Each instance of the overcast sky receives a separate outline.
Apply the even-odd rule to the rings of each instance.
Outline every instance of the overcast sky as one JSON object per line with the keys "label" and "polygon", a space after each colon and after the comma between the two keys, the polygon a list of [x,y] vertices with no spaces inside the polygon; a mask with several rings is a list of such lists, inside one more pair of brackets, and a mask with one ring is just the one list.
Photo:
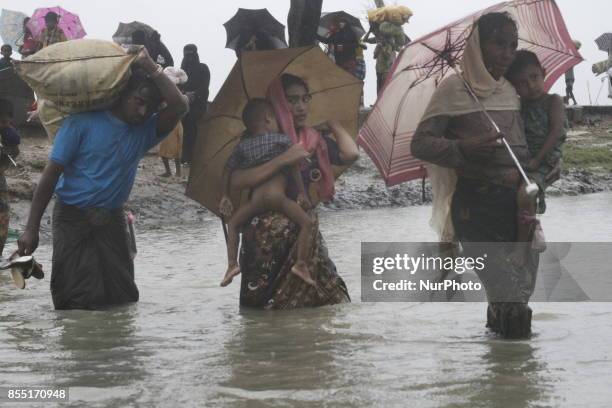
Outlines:
{"label": "overcast sky", "polygon": [[[158,29],[178,65],[182,57],[182,46],[187,43],[194,43],[198,45],[202,61],[209,65],[211,72],[211,97],[217,92],[235,61],[235,52],[224,48],[226,37],[222,24],[231,18],[238,8],[267,8],[277,19],[286,24],[290,0],[163,0],[59,0],[49,3],[39,0],[0,0],[0,7],[22,11],[30,15],[35,8],[59,5],[78,14],[90,38],[110,39],[119,22],[142,21]],[[589,87],[593,104],[603,83],[591,73],[591,65],[606,58],[606,54],[596,49],[594,39],[602,33],[608,31],[612,32],[612,0],[557,0],[572,37],[582,42],[581,52],[586,61],[576,67],[576,78],[575,93],[580,103],[589,104],[588,83]],[[411,8],[415,15],[405,28],[406,34],[415,39],[457,19],[499,2],[495,0],[472,0],[468,1],[446,0],[398,0],[397,2]],[[361,18],[365,27],[367,23],[365,18],[366,10],[374,5],[372,0],[323,0],[323,11],[344,10]],[[366,82],[366,103],[373,103],[375,96],[375,72],[371,46],[367,53],[368,75]],[[564,95],[565,85],[562,77],[552,90]],[[599,103],[610,103],[605,86],[599,97]]]}

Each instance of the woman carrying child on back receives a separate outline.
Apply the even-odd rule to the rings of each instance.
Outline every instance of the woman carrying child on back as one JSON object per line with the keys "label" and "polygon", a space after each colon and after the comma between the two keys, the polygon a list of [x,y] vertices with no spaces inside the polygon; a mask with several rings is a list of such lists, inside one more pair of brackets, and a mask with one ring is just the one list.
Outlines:
{"label": "woman carrying child on back", "polygon": [[[520,50],[505,76],[516,89],[521,101],[521,113],[524,123],[526,140],[531,158],[527,166],[528,175],[540,188],[536,199],[527,195],[524,186],[518,191],[518,227],[517,246],[511,258],[514,262],[522,264],[526,256],[527,245],[523,244],[529,240],[530,225],[538,222],[534,215],[544,213],[546,209],[545,198],[545,190],[555,181],[546,178],[559,165],[562,158],[562,146],[566,138],[566,119],[563,98],[555,94],[548,94],[545,89],[544,81],[546,73],[535,53],[525,50]],[[543,236],[540,229],[540,234],[534,234],[534,249],[544,249]]]}

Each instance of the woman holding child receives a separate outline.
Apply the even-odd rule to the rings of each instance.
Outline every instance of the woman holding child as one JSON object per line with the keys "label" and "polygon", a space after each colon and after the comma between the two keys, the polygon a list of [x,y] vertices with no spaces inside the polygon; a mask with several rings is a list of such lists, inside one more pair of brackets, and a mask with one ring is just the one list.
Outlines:
{"label": "woman holding child", "polygon": [[[437,89],[414,136],[411,147],[414,156],[439,166],[454,169],[457,177],[455,191],[450,196],[450,215],[456,240],[461,241],[465,256],[482,256],[483,246],[475,243],[503,243],[494,247],[495,254],[489,253],[487,267],[479,276],[485,286],[489,302],[488,327],[506,337],[523,337],[531,332],[531,311],[527,303],[533,291],[538,263],[537,253],[528,250],[522,263],[513,262],[511,256],[516,248],[514,242],[519,240],[519,224],[527,224],[529,228],[527,241],[531,241],[535,225],[535,217],[519,217],[520,208],[518,202],[521,181],[520,174],[504,146],[496,141],[500,137],[472,97],[458,75],[450,75]],[[503,77],[514,62],[518,44],[518,31],[515,21],[506,13],[489,13],[481,17],[475,24],[466,46],[461,66],[462,74],[498,126],[519,160],[526,168],[532,159],[521,115],[521,104],[515,87]],[[526,242],[523,248],[529,248]]]}
{"label": "woman holding child", "polygon": [[[272,106],[281,132],[287,135],[295,144],[287,152],[257,167],[233,171],[231,179],[232,189],[253,189],[266,182],[291,165],[300,163],[302,177],[312,209],[308,203],[304,204],[313,222],[309,248],[311,253],[307,263],[310,275],[316,284],[312,285],[291,272],[297,258],[299,228],[280,212],[268,212],[254,217],[242,230],[242,248],[240,256],[240,270],[242,274],[241,293],[240,297],[242,306],[272,309],[281,309],[319,306],[350,301],[347,289],[329,256],[323,239],[318,228],[318,217],[314,206],[319,202],[333,199],[335,180],[332,165],[348,165],[357,160],[359,153],[355,142],[338,122],[330,120],[327,124],[333,136],[322,135],[316,130],[306,125],[311,97],[307,83],[301,78],[288,74],[284,74],[269,87],[268,99]],[[297,186],[288,185],[287,195],[297,192]]]}

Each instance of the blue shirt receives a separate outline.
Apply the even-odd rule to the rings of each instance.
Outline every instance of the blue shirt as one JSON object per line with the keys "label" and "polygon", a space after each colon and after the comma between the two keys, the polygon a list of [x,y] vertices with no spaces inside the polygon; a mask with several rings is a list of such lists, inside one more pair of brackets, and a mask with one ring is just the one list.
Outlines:
{"label": "blue shirt", "polygon": [[116,209],[122,207],[129,197],[135,178],[139,162],[148,150],[160,142],[166,135],[157,136],[157,115],[153,116],[142,125],[135,126],[127,124],[114,116],[108,111],[74,114],[67,118],[58,132],[50,156],[50,160],[64,167],[64,172],[58,182],[55,192],[61,202],[83,209],[90,208]]}

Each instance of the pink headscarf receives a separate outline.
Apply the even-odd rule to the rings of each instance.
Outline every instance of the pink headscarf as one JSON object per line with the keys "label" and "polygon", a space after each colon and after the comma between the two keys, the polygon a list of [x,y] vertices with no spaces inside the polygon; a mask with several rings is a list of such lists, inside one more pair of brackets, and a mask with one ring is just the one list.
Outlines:
{"label": "pink headscarf", "polygon": [[299,134],[296,132],[294,122],[280,77],[278,77],[270,85],[267,96],[274,109],[279,126],[284,133],[288,135],[293,142],[301,144],[308,153],[316,153],[318,163],[321,174],[321,178],[318,182],[318,194],[320,199],[325,202],[333,200],[334,192],[335,178],[331,166],[326,142],[324,141],[319,132],[310,127],[304,127],[300,129]]}

